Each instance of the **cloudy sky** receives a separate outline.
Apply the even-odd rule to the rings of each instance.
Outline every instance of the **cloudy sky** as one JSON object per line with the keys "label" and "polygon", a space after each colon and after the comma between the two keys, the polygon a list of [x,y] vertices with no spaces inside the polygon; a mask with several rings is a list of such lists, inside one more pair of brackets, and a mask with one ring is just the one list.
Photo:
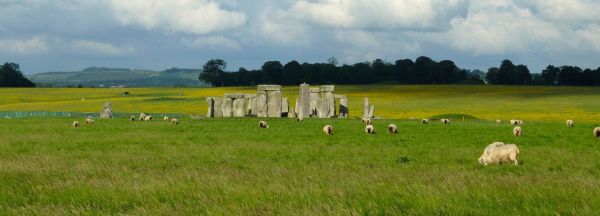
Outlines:
{"label": "cloudy sky", "polygon": [[389,61],[426,55],[436,60],[452,59],[462,68],[485,70],[507,58],[518,64],[527,64],[532,72],[538,72],[548,64],[562,65],[567,64],[595,68],[600,66],[600,0],[368,0],[118,0],[0,0],[0,61],[18,62],[25,73],[77,70],[92,66],[122,67],[159,70],[172,67],[199,68],[210,58],[222,58],[228,62],[230,71],[240,67],[259,68],[265,61],[278,60],[284,63],[293,59],[303,62],[323,62],[330,57],[335,57],[342,63],[352,63],[380,58]]}

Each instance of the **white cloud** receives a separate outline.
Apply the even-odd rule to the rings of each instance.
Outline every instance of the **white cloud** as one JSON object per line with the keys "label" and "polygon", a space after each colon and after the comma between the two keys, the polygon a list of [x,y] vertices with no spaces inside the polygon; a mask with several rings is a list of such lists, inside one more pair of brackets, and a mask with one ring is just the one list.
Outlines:
{"label": "white cloud", "polygon": [[122,24],[129,25],[139,25],[147,29],[161,29],[170,32],[180,32],[194,34],[204,34],[236,28],[245,24],[246,20],[246,15],[240,12],[226,10],[221,8],[219,4],[212,1],[200,0],[129,0],[125,1],[121,0],[111,0],[110,4],[117,18]]}
{"label": "white cloud", "polygon": [[208,36],[204,37],[200,37],[193,39],[183,39],[182,41],[186,46],[198,48],[206,48],[218,50],[241,50],[241,45],[237,42],[226,37],[222,36]]}
{"label": "white cloud", "polygon": [[46,42],[43,38],[35,36],[27,39],[0,39],[0,52],[5,52],[9,54],[20,55],[29,55],[43,53],[47,52],[49,50],[48,46]]}
{"label": "white cloud", "polygon": [[105,55],[114,56],[128,54],[136,52],[136,49],[130,47],[126,47],[118,46],[108,43],[101,42],[89,40],[76,40],[71,42],[68,46],[73,50],[77,52],[81,52],[98,54]]}

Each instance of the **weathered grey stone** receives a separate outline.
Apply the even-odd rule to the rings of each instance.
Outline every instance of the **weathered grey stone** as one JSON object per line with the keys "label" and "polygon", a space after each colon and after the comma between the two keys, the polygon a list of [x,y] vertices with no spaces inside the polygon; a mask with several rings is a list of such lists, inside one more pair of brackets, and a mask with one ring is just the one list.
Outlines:
{"label": "weathered grey stone", "polygon": [[340,99],[340,104],[339,117],[344,118],[350,117],[349,116],[348,101],[347,97],[343,97],[341,98]]}
{"label": "weathered grey stone", "polygon": [[103,109],[100,113],[100,118],[105,119],[109,119],[113,117],[112,110],[112,106],[110,102],[106,102],[103,107]]}
{"label": "weathered grey stone", "polygon": [[250,97],[246,97],[248,98],[247,104],[247,114],[249,115],[256,116],[256,97],[254,96]]}
{"label": "weathered grey stone", "polygon": [[323,85],[321,86],[320,87],[320,91],[323,92],[333,92],[334,90],[334,85]]}
{"label": "weathered grey stone", "polygon": [[225,118],[232,117],[233,115],[233,99],[229,98],[223,98],[222,101],[222,105],[223,117]]}
{"label": "weathered grey stone", "polygon": [[317,117],[320,118],[328,118],[328,108],[329,108],[326,102],[325,98],[320,98],[317,102]]}
{"label": "weathered grey stone", "polygon": [[208,97],[206,98],[207,106],[207,113],[206,117],[209,118],[213,118],[215,117],[214,108],[214,104],[215,102],[213,97]]}
{"label": "weathered grey stone", "polygon": [[233,117],[244,117],[245,115],[245,99],[246,98],[242,97],[233,100],[233,108],[232,113],[233,111]]}
{"label": "weathered grey stone", "polygon": [[371,118],[367,115],[369,115],[369,109],[370,111],[369,103],[369,99],[370,98],[366,97],[364,99],[363,113],[363,117],[366,118]]}
{"label": "weathered grey stone", "polygon": [[344,95],[334,94],[334,99],[339,99],[346,98],[346,96]]}
{"label": "weathered grey stone", "polygon": [[305,83],[300,85],[299,94],[298,98],[297,99],[295,110],[297,114],[297,116],[301,118],[310,117],[311,111],[311,104],[310,85]]}
{"label": "weathered grey stone", "polygon": [[311,90],[310,96],[310,100],[309,107],[310,115],[305,117],[316,116],[318,115],[318,105],[320,98],[319,94],[317,93],[313,93]]}
{"label": "weathered grey stone", "polygon": [[374,116],[374,109],[375,109],[374,105],[371,105],[369,110],[368,117],[369,118],[373,118]]}
{"label": "weathered grey stone", "polygon": [[233,99],[244,98],[245,96],[245,94],[241,93],[228,93],[224,95],[225,98],[229,98]]}
{"label": "weathered grey stone", "polygon": [[318,87],[311,87],[310,89],[310,93],[320,93],[320,88]]}
{"label": "weathered grey stone", "polygon": [[213,114],[214,112],[214,118],[219,118],[223,117],[222,104],[222,98],[215,98],[217,97],[213,98],[214,103],[213,108],[214,106]]}
{"label": "weathered grey stone", "polygon": [[281,107],[281,112],[282,114],[287,113],[289,113],[289,103],[288,98],[282,98]]}
{"label": "weathered grey stone", "polygon": [[323,110],[326,113],[322,114],[327,117],[325,118],[329,118],[335,116],[336,109],[335,108],[335,100],[332,92],[328,91],[323,93],[323,103],[324,101]]}
{"label": "weathered grey stone", "polygon": [[255,101],[255,103],[256,113],[257,117],[267,117],[267,92],[265,91],[258,91],[257,94]]}
{"label": "weathered grey stone", "polygon": [[257,88],[258,91],[281,91],[281,88],[283,88],[279,85],[258,85]]}
{"label": "weathered grey stone", "polygon": [[281,91],[268,91],[267,94],[268,103],[267,112],[267,117],[281,117],[281,113],[282,100]]}

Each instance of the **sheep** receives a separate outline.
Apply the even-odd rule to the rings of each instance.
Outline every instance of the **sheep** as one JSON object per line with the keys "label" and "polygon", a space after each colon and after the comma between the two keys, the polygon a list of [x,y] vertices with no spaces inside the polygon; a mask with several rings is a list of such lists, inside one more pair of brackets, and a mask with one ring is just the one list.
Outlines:
{"label": "sheep", "polygon": [[303,117],[299,117],[295,120],[297,120],[297,122],[302,122],[303,121]]}
{"label": "sheep", "polygon": [[93,124],[96,122],[92,119],[90,118],[86,118],[88,119],[85,119],[85,123],[88,124]]}
{"label": "sheep", "polygon": [[518,137],[522,135],[522,128],[519,126],[515,126],[513,130],[513,133],[515,137]]}
{"label": "sheep", "polygon": [[429,119],[422,119],[422,124],[429,124]]}
{"label": "sheep", "polygon": [[365,130],[366,133],[369,134],[375,134],[375,131],[373,125],[366,125]]}
{"label": "sheep", "polygon": [[525,123],[521,120],[517,120],[517,122],[519,126],[524,124]]}
{"label": "sheep", "polygon": [[441,123],[444,124],[450,124],[450,120],[448,119],[441,119]]}
{"label": "sheep", "polygon": [[163,119],[165,122],[169,122],[169,117],[168,116],[164,116]]}
{"label": "sheep", "polygon": [[170,120],[172,124],[178,125],[179,124],[179,120],[175,118],[173,118]]}
{"label": "sheep", "polygon": [[330,125],[325,125],[323,129],[323,132],[327,135],[332,135],[333,131],[332,126]]}
{"label": "sheep", "polygon": [[501,124],[503,122],[499,119],[497,119],[496,122],[496,124]]}
{"label": "sheep", "polygon": [[139,118],[140,121],[145,121],[145,120],[147,116],[145,113],[140,113]]}
{"label": "sheep", "polygon": [[137,120],[136,119],[135,116],[131,115],[133,116],[130,116],[130,120],[133,121]]}
{"label": "sheep", "polygon": [[365,119],[364,122],[366,125],[372,125],[372,120],[370,119]]}
{"label": "sheep", "polygon": [[574,127],[574,121],[570,119],[566,121],[567,127],[572,128],[570,127]]}
{"label": "sheep", "polygon": [[260,121],[259,123],[259,127],[262,128],[269,128],[269,125],[264,121]]}
{"label": "sheep", "polygon": [[152,116],[149,116],[149,115],[145,117],[144,120],[145,121],[151,121],[152,120]]}
{"label": "sheep", "polygon": [[518,161],[519,149],[515,144],[505,144],[501,142],[494,142],[486,147],[483,153],[479,159],[479,163],[486,166],[489,164],[501,164],[505,162],[510,162],[515,164],[513,165],[518,165]]}
{"label": "sheep", "polygon": [[80,127],[80,122],[78,121],[74,121],[72,124],[73,127],[78,128]]}
{"label": "sheep", "polygon": [[596,127],[594,130],[594,134],[596,138],[600,138],[600,127]]}
{"label": "sheep", "polygon": [[398,132],[398,126],[394,124],[390,124],[389,126],[388,124],[388,132],[391,134],[397,134]]}
{"label": "sheep", "polygon": [[514,119],[512,120],[510,120],[510,124],[516,126],[518,126],[523,125],[523,121],[522,120],[518,120]]}

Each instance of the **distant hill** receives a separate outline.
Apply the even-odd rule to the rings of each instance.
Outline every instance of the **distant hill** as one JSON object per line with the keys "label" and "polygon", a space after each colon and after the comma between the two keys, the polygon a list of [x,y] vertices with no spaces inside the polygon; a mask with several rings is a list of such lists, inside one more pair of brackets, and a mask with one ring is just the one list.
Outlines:
{"label": "distant hill", "polygon": [[118,68],[91,67],[81,71],[65,72],[49,72],[34,74],[27,76],[32,81],[41,86],[68,87],[82,85],[85,87],[106,87],[117,86],[140,87],[169,87],[178,86],[185,87],[204,86],[206,85],[198,80],[198,76],[202,70],[198,69],[182,69],[174,68],[162,71],[140,70],[136,69]]}

